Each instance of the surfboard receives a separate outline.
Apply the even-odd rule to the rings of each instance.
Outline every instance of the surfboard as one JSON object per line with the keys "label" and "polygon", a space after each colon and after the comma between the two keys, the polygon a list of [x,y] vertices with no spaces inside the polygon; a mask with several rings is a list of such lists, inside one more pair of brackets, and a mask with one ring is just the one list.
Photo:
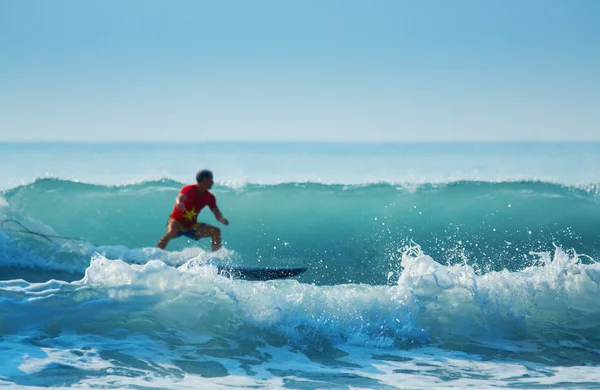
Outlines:
{"label": "surfboard", "polygon": [[231,277],[240,279],[257,281],[262,280],[284,279],[294,277],[303,273],[308,269],[300,267],[294,268],[269,268],[243,267],[221,266],[217,266],[218,270],[220,274]]}

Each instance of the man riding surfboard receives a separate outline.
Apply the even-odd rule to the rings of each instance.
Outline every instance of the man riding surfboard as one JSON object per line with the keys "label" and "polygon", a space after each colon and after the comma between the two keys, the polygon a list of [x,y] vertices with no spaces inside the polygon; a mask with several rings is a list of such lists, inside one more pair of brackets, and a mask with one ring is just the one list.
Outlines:
{"label": "man riding surfboard", "polygon": [[202,170],[197,173],[196,178],[197,183],[184,186],[180,191],[172,211],[167,222],[167,232],[158,242],[156,246],[164,250],[171,239],[184,235],[195,240],[206,237],[211,237],[212,241],[212,250],[215,251],[221,248],[221,232],[219,228],[209,224],[197,222],[197,217],[203,207],[207,205],[218,221],[226,226],[230,223],[221,213],[216,204],[216,198],[209,190],[214,185],[212,172],[208,170]]}

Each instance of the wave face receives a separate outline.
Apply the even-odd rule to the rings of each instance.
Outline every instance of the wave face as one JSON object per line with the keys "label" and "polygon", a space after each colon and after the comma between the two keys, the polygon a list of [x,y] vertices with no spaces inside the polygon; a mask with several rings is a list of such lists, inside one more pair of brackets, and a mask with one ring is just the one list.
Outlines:
{"label": "wave face", "polygon": [[[218,187],[214,189],[219,206],[232,224],[222,228],[226,248],[235,253],[235,261],[242,264],[273,266],[306,265],[310,270],[302,280],[320,284],[361,283],[387,284],[390,272],[400,273],[399,258],[402,248],[416,242],[441,264],[468,264],[481,273],[504,270],[515,271],[532,265],[536,257],[530,253],[547,251],[555,245],[597,258],[600,247],[600,213],[598,187],[579,188],[540,182],[488,183],[484,182],[458,182],[442,185],[426,184],[407,187],[384,184],[356,185],[329,185],[309,183],[295,183],[275,185],[248,185],[240,188]],[[24,266],[35,256],[45,258],[38,266],[54,270],[83,272],[89,264],[90,251],[113,255],[126,247],[131,257],[122,260],[138,263],[148,261],[147,256],[131,254],[144,248],[149,252],[164,232],[166,220],[182,183],[166,180],[119,186],[94,185],[57,179],[40,179],[4,192],[5,205],[2,209],[4,234],[10,237],[4,248],[5,265]],[[170,243],[169,250],[177,252],[189,248],[210,249],[208,240],[194,241],[179,237]],[[78,238],[78,241],[58,238],[45,239],[21,233],[26,229],[53,236]],[[217,224],[210,212],[204,209],[198,220]],[[182,264],[188,259],[181,257],[174,264]]]}

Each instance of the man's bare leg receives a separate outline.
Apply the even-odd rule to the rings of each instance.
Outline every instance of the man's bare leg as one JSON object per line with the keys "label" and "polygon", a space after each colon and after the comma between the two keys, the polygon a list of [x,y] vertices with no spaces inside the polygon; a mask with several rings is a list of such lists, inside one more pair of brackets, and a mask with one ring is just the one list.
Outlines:
{"label": "man's bare leg", "polygon": [[162,237],[161,238],[156,245],[158,248],[165,249],[169,242],[172,238],[176,238],[179,234],[179,228],[177,223],[173,221],[171,221],[167,226],[167,230],[166,234]]}
{"label": "man's bare leg", "polygon": [[212,240],[212,251],[215,251],[221,248],[222,245],[221,240],[221,233],[220,229],[216,227],[209,224],[200,224],[196,232],[195,239],[198,239],[206,237],[210,237]]}

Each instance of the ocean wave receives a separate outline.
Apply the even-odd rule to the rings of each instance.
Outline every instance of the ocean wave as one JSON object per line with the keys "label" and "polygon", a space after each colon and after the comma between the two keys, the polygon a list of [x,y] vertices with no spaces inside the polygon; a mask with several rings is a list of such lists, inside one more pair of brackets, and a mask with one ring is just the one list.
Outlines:
{"label": "ocean wave", "polygon": [[[302,181],[291,181],[281,180],[277,181],[227,180],[215,180],[215,188],[224,191],[230,190],[237,191],[254,191],[264,189],[285,188],[330,189],[357,190],[361,189],[392,188],[412,192],[421,189],[441,188],[447,186],[496,186],[509,185],[553,187],[569,191],[579,191],[595,195],[600,195],[600,183],[565,184],[550,178],[530,177],[509,178],[504,177],[486,181],[476,177],[461,177],[451,176],[446,178],[440,178],[436,180],[417,179],[407,180],[381,180],[350,182],[331,180],[313,180],[308,178]],[[87,187],[91,188],[98,187],[106,189],[170,189],[174,187],[178,188],[191,183],[184,182],[167,177],[145,178],[140,180],[130,180],[113,184],[106,184],[72,179],[48,174],[40,177],[36,177],[30,181],[21,183],[10,188],[0,191],[0,194],[12,194],[31,187],[51,188],[55,186],[59,188],[70,188],[74,185],[83,188]]]}
{"label": "ocean wave", "polygon": [[[356,283],[386,284],[388,272],[398,272],[396,261],[398,249],[415,239],[435,258],[446,264],[470,264],[480,273],[505,269],[516,271],[533,264],[531,253],[543,251],[555,244],[564,248],[575,248],[594,258],[600,258],[600,215],[598,187],[581,187],[526,181],[522,182],[459,182],[440,185],[430,183],[410,188],[384,183],[354,186],[313,183],[290,183],[274,185],[248,185],[242,189],[218,186],[214,188],[219,206],[232,223],[222,229],[226,249],[237,253],[237,262],[273,266],[305,264],[319,271],[303,276],[318,284]],[[58,270],[80,273],[88,266],[91,255],[95,252],[117,258],[123,253],[133,262],[147,261],[152,256],[172,264],[185,262],[176,255],[167,255],[153,247],[164,231],[166,221],[181,184],[170,180],[153,181],[121,186],[108,186],[52,179],[42,179],[3,193],[4,202],[0,207],[0,261],[11,267],[54,267]],[[209,242],[180,238],[173,241],[165,253],[182,253],[187,249],[209,251]],[[204,211],[199,218],[203,222],[216,223],[210,212]]]}
{"label": "ocean wave", "polygon": [[[93,323],[94,332],[110,333],[122,328],[143,333],[169,328],[176,320],[179,331],[203,329],[213,334],[258,331],[266,337],[272,332],[300,345],[312,344],[322,338],[330,342],[381,348],[396,347],[405,343],[447,343],[455,346],[462,339],[491,348],[502,340],[506,349],[522,349],[521,340],[535,341],[539,348],[550,347],[566,342],[580,343],[584,348],[600,348],[597,331],[600,327],[600,305],[594,297],[600,285],[600,264],[583,264],[581,257],[559,250],[541,255],[539,264],[516,272],[502,271],[479,275],[468,265],[444,266],[414,246],[404,249],[401,259],[402,271],[396,280],[385,286],[358,284],[319,286],[294,280],[251,282],[233,279],[218,274],[216,266],[193,259],[179,267],[173,267],[159,260],[150,260],[144,264],[130,264],[95,254],[82,279],[71,283],[56,281],[34,284],[21,281],[0,281],[0,308],[5,314],[2,333],[32,331],[52,326],[86,332]],[[28,310],[17,310],[21,305],[28,305]]]}

